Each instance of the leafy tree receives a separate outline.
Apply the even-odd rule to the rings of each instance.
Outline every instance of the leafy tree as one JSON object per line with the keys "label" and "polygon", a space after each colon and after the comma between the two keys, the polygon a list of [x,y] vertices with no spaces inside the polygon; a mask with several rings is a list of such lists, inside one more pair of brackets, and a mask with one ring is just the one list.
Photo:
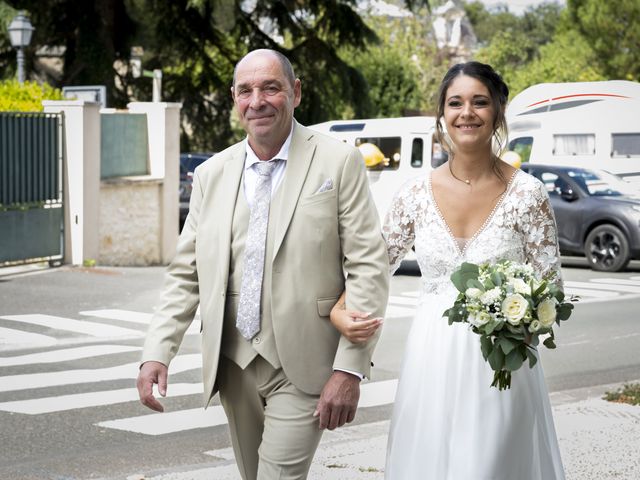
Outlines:
{"label": "leafy tree", "polygon": [[640,80],[640,24],[637,19],[640,18],[640,0],[619,0],[615,2],[605,2],[598,0],[568,0],[567,7],[571,20],[590,45],[595,53],[598,62],[608,78],[617,79]]}
{"label": "leafy tree", "polygon": [[513,96],[533,84],[548,82],[577,82],[605,80],[606,78],[597,66],[597,57],[587,41],[576,31],[569,30],[556,35],[551,43],[541,46],[538,57],[524,67],[511,72],[511,76],[508,80]]}
{"label": "leafy tree", "polygon": [[528,9],[522,17],[517,17],[518,28],[511,28],[495,33],[488,44],[477,53],[476,58],[493,66],[501,73],[510,88],[511,96],[536,83],[553,82],[592,81],[605,79],[599,66],[597,55],[589,43],[574,26],[567,11],[554,4],[543,4],[535,8]]}
{"label": "leafy tree", "polygon": [[[341,55],[364,75],[368,88],[370,104],[365,116],[372,117],[394,117],[432,111],[435,104],[438,86],[447,66],[440,60],[435,44],[430,34],[430,25],[424,15],[391,20],[379,17],[367,17],[366,22],[376,33],[381,41],[368,47],[364,51],[352,48],[343,49]],[[351,118],[355,113],[346,109],[341,116]]]}

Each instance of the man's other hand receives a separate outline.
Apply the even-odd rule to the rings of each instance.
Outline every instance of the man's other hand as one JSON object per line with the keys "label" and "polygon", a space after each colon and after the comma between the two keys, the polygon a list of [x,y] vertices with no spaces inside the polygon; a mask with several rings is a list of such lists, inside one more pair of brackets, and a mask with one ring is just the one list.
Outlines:
{"label": "man's other hand", "polygon": [[167,366],[157,361],[147,361],[141,366],[137,380],[137,387],[141,403],[151,409],[160,412],[164,411],[162,404],[153,396],[153,385],[157,384],[160,395],[166,397],[168,370]]}
{"label": "man's other hand", "polygon": [[360,380],[356,375],[341,371],[334,371],[334,372],[322,390],[314,415],[319,417],[319,428],[332,430],[345,424],[350,422],[354,419],[360,394]]}

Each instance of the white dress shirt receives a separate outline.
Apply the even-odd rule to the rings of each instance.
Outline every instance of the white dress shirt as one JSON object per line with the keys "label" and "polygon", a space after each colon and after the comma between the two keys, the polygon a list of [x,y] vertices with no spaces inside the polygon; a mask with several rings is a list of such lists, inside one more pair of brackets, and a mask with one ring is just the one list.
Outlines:
{"label": "white dress shirt", "polygon": [[[244,189],[245,197],[250,207],[252,206],[259,174],[253,166],[257,163],[262,161],[257,156],[249,144],[248,139],[245,140],[246,150],[246,155],[244,169]],[[292,128],[287,138],[278,153],[269,160],[279,159],[280,160],[272,172],[271,177],[271,197],[273,197],[281,183],[285,173],[292,136],[293,130],[293,122]]]}

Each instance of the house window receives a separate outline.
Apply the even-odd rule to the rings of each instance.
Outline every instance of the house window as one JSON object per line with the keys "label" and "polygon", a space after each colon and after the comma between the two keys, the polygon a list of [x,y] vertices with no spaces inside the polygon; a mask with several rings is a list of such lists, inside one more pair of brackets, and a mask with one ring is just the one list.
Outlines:
{"label": "house window", "polygon": [[553,154],[558,156],[563,155],[595,155],[595,134],[561,134],[553,136],[554,143]]}
{"label": "house window", "polygon": [[612,134],[612,150],[611,157],[625,157],[627,158],[635,156],[640,156],[640,133],[625,133],[621,134]]}

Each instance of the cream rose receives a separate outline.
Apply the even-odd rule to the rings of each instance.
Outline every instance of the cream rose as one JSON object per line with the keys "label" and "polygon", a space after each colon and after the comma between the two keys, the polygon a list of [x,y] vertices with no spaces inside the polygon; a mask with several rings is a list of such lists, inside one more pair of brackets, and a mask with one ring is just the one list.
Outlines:
{"label": "cream rose", "polygon": [[527,312],[529,305],[526,299],[520,294],[516,293],[516,294],[507,295],[502,304],[502,313],[508,322],[513,325],[518,325]]}
{"label": "cream rose", "polygon": [[514,278],[509,281],[509,283],[513,288],[516,293],[524,295],[529,295],[531,294],[530,287],[523,279],[519,278]]}
{"label": "cream rose", "polygon": [[543,327],[548,328],[552,326],[556,319],[556,303],[555,299],[544,299],[538,306],[536,310],[537,316],[540,322]]}
{"label": "cream rose", "polygon": [[477,288],[467,288],[465,292],[465,296],[470,299],[475,299],[479,298],[482,295],[483,291]]}

